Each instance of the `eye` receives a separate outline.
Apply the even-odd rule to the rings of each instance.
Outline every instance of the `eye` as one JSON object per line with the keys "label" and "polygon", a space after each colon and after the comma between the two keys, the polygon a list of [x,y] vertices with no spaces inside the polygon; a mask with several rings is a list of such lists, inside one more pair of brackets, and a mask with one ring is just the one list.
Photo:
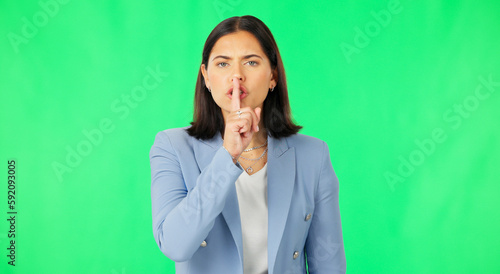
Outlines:
{"label": "eye", "polygon": [[226,67],[228,64],[224,62],[221,62],[217,64],[217,66],[223,68],[221,67]]}
{"label": "eye", "polygon": [[258,65],[258,62],[254,61],[248,61],[248,62],[251,66],[255,66]]}

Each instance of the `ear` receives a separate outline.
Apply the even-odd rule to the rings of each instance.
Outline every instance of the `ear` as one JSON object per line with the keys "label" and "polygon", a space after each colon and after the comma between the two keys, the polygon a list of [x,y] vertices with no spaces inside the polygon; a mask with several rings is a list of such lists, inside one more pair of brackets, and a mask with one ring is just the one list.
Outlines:
{"label": "ear", "polygon": [[204,78],[205,84],[207,88],[210,88],[210,82],[209,84],[208,74],[204,64],[202,64],[200,68],[203,76]]}
{"label": "ear", "polygon": [[271,85],[270,89],[272,87],[276,87],[278,80],[278,73],[276,69],[275,68],[272,72],[270,84],[271,84]]}

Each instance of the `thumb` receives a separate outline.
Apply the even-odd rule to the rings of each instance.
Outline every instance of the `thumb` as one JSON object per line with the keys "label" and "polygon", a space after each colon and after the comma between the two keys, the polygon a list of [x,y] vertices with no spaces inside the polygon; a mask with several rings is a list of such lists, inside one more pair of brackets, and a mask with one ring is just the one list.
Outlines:
{"label": "thumb", "polygon": [[261,117],[260,116],[262,109],[259,107],[258,106],[255,110],[255,112],[259,121],[260,121]]}
{"label": "thumb", "polygon": [[255,131],[259,131],[258,124],[260,123],[261,117],[260,117],[262,109],[258,107],[254,109],[254,111],[257,117],[257,122],[255,126]]}

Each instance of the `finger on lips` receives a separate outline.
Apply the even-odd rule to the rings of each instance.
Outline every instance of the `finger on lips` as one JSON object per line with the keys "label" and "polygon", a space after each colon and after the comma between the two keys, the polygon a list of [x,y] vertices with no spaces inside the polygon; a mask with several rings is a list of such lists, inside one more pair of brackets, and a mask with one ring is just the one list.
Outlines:
{"label": "finger on lips", "polygon": [[234,77],[233,80],[233,84],[232,103],[232,111],[236,111],[240,109],[240,90],[239,79],[236,77]]}
{"label": "finger on lips", "polygon": [[[231,103],[232,109],[232,111],[236,111],[241,110],[243,113],[244,111],[240,109],[241,105],[240,94],[240,85],[239,80],[237,77],[233,77],[233,90]],[[253,110],[247,106],[248,110],[244,113],[248,112],[251,116],[250,122],[252,123],[252,130],[256,132],[259,131],[258,125],[260,118],[261,109],[260,108]],[[243,127],[240,131],[241,133],[242,131]]]}

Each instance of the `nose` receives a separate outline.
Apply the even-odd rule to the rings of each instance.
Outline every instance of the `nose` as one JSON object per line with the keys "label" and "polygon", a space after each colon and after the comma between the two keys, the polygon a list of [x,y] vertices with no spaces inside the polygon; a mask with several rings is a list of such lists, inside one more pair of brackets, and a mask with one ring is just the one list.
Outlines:
{"label": "nose", "polygon": [[244,81],[244,76],[240,68],[240,66],[235,66],[235,67],[232,73],[231,78],[231,82],[234,81],[235,76],[240,82],[242,82]]}

